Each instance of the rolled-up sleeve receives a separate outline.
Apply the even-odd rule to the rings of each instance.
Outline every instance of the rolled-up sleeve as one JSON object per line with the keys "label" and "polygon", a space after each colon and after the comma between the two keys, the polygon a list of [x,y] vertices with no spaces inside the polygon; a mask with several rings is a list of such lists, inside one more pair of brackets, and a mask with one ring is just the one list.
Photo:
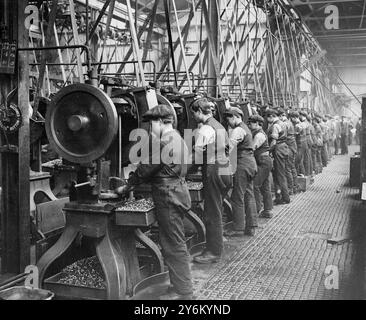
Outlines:
{"label": "rolled-up sleeve", "polygon": [[211,126],[203,125],[196,131],[195,136],[195,144],[193,150],[192,159],[192,163],[196,165],[200,164],[201,166],[203,163],[204,152],[207,150],[207,146],[216,142],[216,132]]}
{"label": "rolled-up sleeve", "polygon": [[264,133],[260,132],[254,137],[253,142],[254,146],[254,150],[256,150],[260,148],[266,141],[266,137]]}
{"label": "rolled-up sleeve", "polygon": [[274,140],[278,140],[278,139],[280,135],[281,130],[281,126],[278,124],[274,124],[272,130],[270,137],[271,138]]}
{"label": "rolled-up sleeve", "polygon": [[230,145],[229,152],[230,154],[234,148],[245,139],[246,133],[244,129],[240,127],[238,127],[229,131],[229,141]]}
{"label": "rolled-up sleeve", "polygon": [[230,144],[234,146],[238,145],[239,143],[243,141],[246,135],[246,133],[244,129],[240,127],[238,127],[230,131],[229,140],[230,138]]}
{"label": "rolled-up sleeve", "polygon": [[205,125],[203,125],[197,132],[195,138],[195,144],[194,148],[197,153],[199,152],[203,153],[206,149],[208,145],[215,142],[215,138],[216,134],[213,128],[209,126]]}

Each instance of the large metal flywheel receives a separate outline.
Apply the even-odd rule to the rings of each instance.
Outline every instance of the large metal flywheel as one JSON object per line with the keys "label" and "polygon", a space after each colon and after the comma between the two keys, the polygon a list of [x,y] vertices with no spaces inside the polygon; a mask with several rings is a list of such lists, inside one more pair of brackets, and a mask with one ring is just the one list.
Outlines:
{"label": "large metal flywheel", "polygon": [[54,149],[60,156],[73,163],[83,164],[91,162],[103,156],[109,148],[115,138],[118,131],[118,117],[116,108],[111,99],[100,89],[90,85],[84,84],[75,84],[64,88],[58,92],[52,100],[48,108],[46,118],[46,129],[47,135],[51,144]]}

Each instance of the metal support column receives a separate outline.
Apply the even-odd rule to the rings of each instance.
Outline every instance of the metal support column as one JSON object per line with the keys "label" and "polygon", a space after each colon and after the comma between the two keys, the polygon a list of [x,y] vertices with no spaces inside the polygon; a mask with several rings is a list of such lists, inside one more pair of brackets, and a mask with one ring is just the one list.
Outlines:
{"label": "metal support column", "polygon": [[[29,72],[28,53],[24,51],[18,53],[18,58],[17,62],[18,70],[18,79],[16,75],[8,78],[0,78],[0,83],[1,87],[10,85],[14,88],[18,82],[17,95],[12,99],[13,103],[17,103],[19,107],[22,117],[22,124],[18,132],[1,140],[1,177],[2,197],[1,214],[2,240],[1,269],[2,273],[12,273],[17,274],[23,272],[26,266],[30,264],[30,221],[29,178],[30,170],[29,166],[30,158],[30,137],[29,120],[30,116],[29,105]],[[25,13],[26,1],[16,1],[9,3],[9,11],[14,13],[14,19],[9,20],[9,30],[14,30],[10,39],[18,41],[18,47],[28,47],[28,31],[21,23],[18,28],[18,21],[25,21]]]}
{"label": "metal support column", "polygon": [[[216,50],[216,57],[219,51],[219,47],[220,43],[219,38],[219,33],[216,31],[219,30],[219,10],[220,10],[218,1],[209,1],[208,8],[210,20],[210,29],[216,32],[212,32],[212,38],[213,42],[211,50]],[[218,86],[217,79],[215,61],[215,59],[212,54],[208,56],[208,94],[213,97],[216,97],[218,93],[217,86]]]}

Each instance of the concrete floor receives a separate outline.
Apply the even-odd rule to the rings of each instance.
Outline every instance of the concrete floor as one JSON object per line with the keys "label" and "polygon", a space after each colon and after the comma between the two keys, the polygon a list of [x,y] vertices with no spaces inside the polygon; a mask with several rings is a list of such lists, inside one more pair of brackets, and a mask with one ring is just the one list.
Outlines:
{"label": "concrete floor", "polygon": [[[350,156],[337,156],[323,172],[315,178],[315,182],[307,192],[294,196],[290,205],[275,207],[273,220],[260,220],[260,226],[256,238],[245,238],[226,241],[226,251],[224,259],[218,265],[203,268],[192,264],[196,290],[195,295],[198,299],[207,300],[213,299],[224,300],[285,300],[364,299],[366,291],[366,218],[365,209],[357,198],[358,190],[348,187]],[[333,246],[327,242],[337,237],[342,242]],[[335,279],[339,281],[338,289],[329,289],[328,284],[336,285]],[[359,150],[355,146],[350,149],[351,154]],[[339,278],[335,272],[339,272]]]}

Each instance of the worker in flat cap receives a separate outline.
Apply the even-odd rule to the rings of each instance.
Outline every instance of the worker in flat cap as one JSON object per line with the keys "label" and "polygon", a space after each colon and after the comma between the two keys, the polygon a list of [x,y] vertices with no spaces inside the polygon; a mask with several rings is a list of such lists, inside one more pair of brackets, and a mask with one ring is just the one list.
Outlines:
{"label": "worker in flat cap", "polygon": [[312,123],[314,130],[314,134],[313,139],[314,143],[313,148],[313,160],[316,173],[319,174],[321,173],[323,168],[321,155],[321,151],[323,147],[324,144],[323,139],[323,134],[322,129],[320,125],[320,120],[321,122],[319,115],[314,115],[313,120],[312,118]]}
{"label": "worker in flat cap", "polygon": [[297,151],[296,136],[295,129],[293,123],[288,119],[287,112],[283,109],[280,108],[279,112],[279,117],[282,122],[286,125],[287,133],[287,138],[286,142],[289,148],[289,153],[288,162],[286,167],[287,171],[286,173],[287,177],[289,192],[290,195],[297,193],[298,189],[297,177],[296,162],[297,155],[298,149]]}
{"label": "worker in flat cap", "polygon": [[329,149],[330,151],[330,129],[328,121],[326,114],[325,116],[320,117],[320,124],[323,134],[323,146],[321,150],[321,155],[323,167],[326,167],[331,159]]}
{"label": "worker in flat cap", "polygon": [[341,148],[341,120],[339,116],[338,115],[334,117],[335,134],[334,141],[334,147],[335,151],[334,153],[335,155],[339,155],[339,152]]}
{"label": "worker in flat cap", "polygon": [[312,113],[308,113],[307,116],[307,121],[309,125],[310,138],[308,135],[308,142],[310,150],[311,156],[312,176],[319,174],[319,167],[317,161],[317,141],[315,128],[313,118],[314,120],[314,116]]}
{"label": "worker in flat cap", "polygon": [[357,122],[356,127],[356,145],[361,145],[361,141],[362,125],[362,118],[360,117]]}
{"label": "worker in flat cap", "polygon": [[302,122],[302,126],[304,127],[306,138],[306,146],[304,155],[304,159],[305,175],[311,177],[313,176],[313,169],[312,162],[311,149],[312,145],[311,132],[310,125],[307,119],[308,115],[306,111],[301,111],[300,114],[300,121]]}
{"label": "worker in flat cap", "polygon": [[285,124],[279,119],[278,113],[275,109],[271,109],[267,111],[267,119],[270,125],[269,126],[267,135],[269,140],[270,148],[270,152],[272,153],[274,160],[274,166],[273,175],[276,193],[276,204],[286,204],[290,203],[290,198],[286,174],[286,166],[288,161],[289,153],[289,149],[286,142],[287,140],[287,132]]}
{"label": "worker in flat cap", "polygon": [[223,223],[222,219],[223,213],[223,201],[229,191],[232,187],[233,180],[228,153],[229,143],[228,135],[223,125],[216,120],[213,115],[212,104],[205,98],[199,98],[191,103],[190,110],[193,118],[198,124],[198,129],[196,133],[193,158],[193,164],[202,166],[202,171],[204,190],[204,214],[206,230],[206,247],[201,254],[194,258],[194,263],[205,264],[217,263],[221,258],[223,251]]}
{"label": "worker in flat cap", "polygon": [[329,159],[332,159],[334,155],[335,151],[335,147],[336,131],[336,126],[334,117],[331,115],[327,115],[329,130]]}
{"label": "worker in flat cap", "polygon": [[342,115],[342,119],[340,125],[341,137],[340,141],[341,147],[341,155],[348,155],[348,146],[349,128],[349,123],[346,117]]}
{"label": "worker in flat cap", "polygon": [[[258,172],[254,180],[254,189],[257,211],[261,218],[269,219],[272,218],[273,203],[271,190],[270,175],[273,168],[273,161],[270,155],[270,150],[268,138],[262,127],[265,121],[264,118],[258,115],[254,115],[249,118],[249,127],[252,133],[253,139],[254,154],[258,168]],[[262,200],[263,197],[263,206],[262,206]]]}
{"label": "worker in flat cap", "polygon": [[306,133],[305,127],[304,127],[302,122],[300,120],[300,114],[296,111],[292,111],[289,113],[289,117],[294,127],[295,131],[295,136],[297,148],[296,165],[296,170],[298,174],[298,176],[305,176],[305,168],[304,163],[305,149],[307,148]]}
{"label": "worker in flat cap", "polygon": [[254,190],[254,179],[257,173],[257,165],[254,156],[254,150],[252,136],[251,132],[247,125],[243,122],[244,114],[240,108],[232,107],[225,111],[224,115],[229,126],[230,153],[235,149],[235,159],[231,158],[233,162],[236,161],[234,180],[234,184],[231,199],[233,218],[233,222],[230,228],[223,235],[230,237],[245,236],[243,235],[255,236],[255,231],[258,226],[257,217],[257,211]]}
{"label": "worker in flat cap", "polygon": [[[152,195],[156,209],[155,212],[159,227],[159,237],[165,262],[169,270],[170,280],[172,287],[168,293],[160,298],[164,300],[191,300],[193,293],[190,265],[190,256],[187,248],[183,221],[186,214],[191,208],[191,198],[185,178],[187,171],[187,161],[189,154],[187,146],[177,131],[173,129],[174,119],[174,111],[168,105],[159,105],[145,113],[142,121],[151,123],[149,157],[143,161],[129,179],[128,184],[116,190],[118,194],[125,195],[136,186],[143,183],[148,183],[152,185]],[[155,147],[160,144],[160,148]],[[130,154],[130,158],[134,155]]]}

